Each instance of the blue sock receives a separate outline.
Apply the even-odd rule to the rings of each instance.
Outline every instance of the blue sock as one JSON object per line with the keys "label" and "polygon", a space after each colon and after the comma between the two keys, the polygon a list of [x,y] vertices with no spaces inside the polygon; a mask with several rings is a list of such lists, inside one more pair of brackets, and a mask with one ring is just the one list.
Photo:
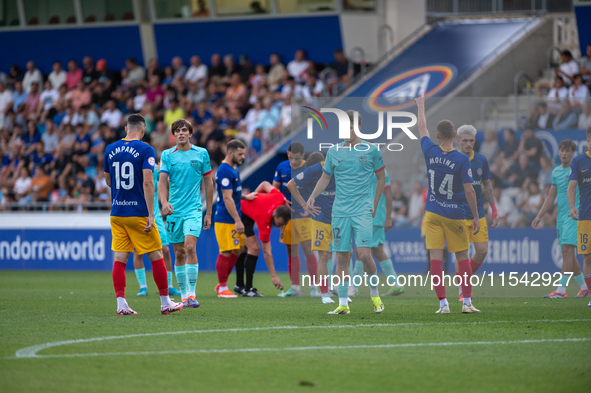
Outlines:
{"label": "blue sock", "polygon": [[172,278],[172,273],[171,271],[167,271],[168,285],[168,287],[173,287]]}
{"label": "blue sock", "polygon": [[186,272],[188,283],[188,292],[192,295],[194,294],[196,286],[198,275],[198,264],[193,265],[187,264],[186,267]]}
{"label": "blue sock", "polygon": [[135,274],[141,289],[142,288],[147,287],[146,281],[146,277],[145,268],[141,268],[143,269],[135,269]]}
{"label": "blue sock", "polygon": [[559,282],[559,285],[565,287],[567,286],[567,283],[569,279],[569,275],[567,275],[563,274]]}
{"label": "blue sock", "polygon": [[577,276],[574,276],[575,280],[576,280],[577,284],[581,285],[585,284],[584,277],[583,273],[582,273]]}
{"label": "blue sock", "polygon": [[[355,264],[355,268],[352,272],[352,277],[351,277],[353,285],[357,288],[358,287],[363,283],[363,272],[364,274],[363,263],[359,260],[357,260]],[[355,285],[358,284],[360,285]]]}
{"label": "blue sock", "polygon": [[[391,259],[387,259],[379,263],[387,279],[387,283],[386,284],[390,286],[395,285],[396,285],[397,281],[397,275],[393,266]],[[394,278],[389,278],[392,276]]]}
{"label": "blue sock", "polygon": [[179,265],[175,266],[175,273],[178,285],[182,295],[182,299],[186,299],[188,296],[187,297],[186,275],[186,271],[185,266],[187,265],[177,266]]}

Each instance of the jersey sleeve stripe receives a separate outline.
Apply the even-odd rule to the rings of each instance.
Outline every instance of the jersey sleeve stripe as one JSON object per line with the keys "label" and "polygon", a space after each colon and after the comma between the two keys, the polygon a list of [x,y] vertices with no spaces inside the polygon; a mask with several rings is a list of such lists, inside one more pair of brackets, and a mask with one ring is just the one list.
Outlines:
{"label": "jersey sleeve stripe", "polygon": [[385,165],[383,166],[374,172],[377,173],[385,169]]}
{"label": "jersey sleeve stripe", "polygon": [[329,171],[328,173],[323,167],[322,170],[325,174],[330,175]]}
{"label": "jersey sleeve stripe", "polygon": [[164,173],[168,174],[168,171],[164,170],[160,170],[159,173]]}
{"label": "jersey sleeve stripe", "polygon": [[203,176],[209,175],[212,171],[212,170],[209,171],[203,174]]}
{"label": "jersey sleeve stripe", "polygon": [[386,185],[385,184],[384,189],[390,187],[392,186],[390,185]]}

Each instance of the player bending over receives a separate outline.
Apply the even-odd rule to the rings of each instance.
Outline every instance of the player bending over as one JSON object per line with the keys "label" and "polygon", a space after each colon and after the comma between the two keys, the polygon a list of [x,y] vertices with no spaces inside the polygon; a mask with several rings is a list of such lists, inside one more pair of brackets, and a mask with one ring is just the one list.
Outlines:
{"label": "player bending over", "polygon": [[126,128],[127,137],[106,147],[104,158],[105,181],[111,188],[112,207],[111,211],[112,249],[114,251],[113,282],[117,298],[117,315],[137,315],[135,311],[130,308],[125,299],[126,274],[125,269],[129,254],[135,249],[141,254],[147,253],[152,264],[153,276],[160,294],[162,315],[182,309],[182,304],[172,302],[169,297],[167,274],[162,252],[162,246],[158,231],[154,224],[154,186],[152,174],[155,163],[155,152],[152,147],[142,142],[146,127],[144,118],[138,114],[133,114],[128,117]]}
{"label": "player bending over", "polygon": [[473,219],[474,236],[480,231],[480,224],[470,162],[467,156],[453,148],[453,139],[456,135],[452,121],[442,120],[438,123],[436,136],[441,145],[434,144],[430,139],[425,116],[425,100],[423,91],[420,98],[415,99],[418,107],[418,123],[421,145],[425,158],[427,168],[429,185],[424,220],[426,244],[430,258],[430,270],[435,290],[440,302],[440,307],[436,314],[449,314],[450,310],[446,295],[442,266],[443,249],[446,241],[449,253],[455,253],[459,272],[462,278],[463,306],[462,313],[480,313],[471,303],[472,291],[470,280],[472,273],[468,257],[469,239],[468,226],[465,219],[464,200],[467,200]]}
{"label": "player bending over", "polygon": [[[567,195],[571,163],[576,149],[575,143],[569,139],[559,142],[559,156],[562,164],[553,169],[552,176],[552,180],[549,192],[540,211],[532,223],[532,227],[537,230],[540,222],[543,216],[552,209],[556,197],[558,197],[557,206],[557,219],[556,224],[557,236],[562,253],[562,276],[559,282],[557,289],[549,294],[544,296],[544,298],[567,298],[566,287],[569,279],[572,275],[580,286],[580,290],[576,296],[578,298],[582,298],[589,295],[589,291],[580,268],[575,251],[577,244],[577,221],[571,218]],[[577,188],[576,192],[575,207],[579,208],[579,193]]]}
{"label": "player bending over", "polygon": [[[329,149],[323,168],[323,173],[307,202],[309,211],[320,212],[321,208],[315,205],[315,199],[327,188],[333,174],[336,182],[336,193],[332,213],[333,250],[337,251],[337,267],[335,273],[342,279],[338,287],[339,306],[328,314],[349,314],[350,310],[348,305],[349,263],[352,236],[354,232],[357,250],[365,271],[369,276],[371,298],[375,313],[381,313],[384,309],[378,290],[379,280],[376,273],[376,266],[371,254],[373,222],[385,184],[384,162],[377,146],[361,140],[354,129],[361,129],[361,116],[352,110],[346,111],[350,119],[350,138]],[[376,189],[372,189],[374,172],[377,177]],[[353,127],[356,121],[358,127]]]}
{"label": "player bending over", "polygon": [[[277,295],[280,297],[301,296],[300,277],[301,262],[299,256],[299,249],[298,245],[300,245],[306,258],[306,263],[308,272],[311,277],[316,277],[317,273],[317,260],[311,248],[311,220],[309,215],[300,204],[292,204],[293,211],[291,220],[281,229],[280,241],[286,245],[288,257],[288,269],[290,273],[291,288],[284,293]],[[304,157],[305,154],[303,144],[296,142],[292,142],[288,148],[288,160],[283,162],[278,165],[273,182],[273,186],[282,192],[285,196],[287,200],[291,201],[291,193],[287,185],[290,180],[296,177],[306,169]],[[319,295],[317,286],[311,285],[310,292],[310,296],[315,297]],[[309,191],[302,189],[304,200],[309,196]]]}
{"label": "player bending over", "polygon": [[[320,289],[322,303],[326,304],[335,303],[330,297],[328,288],[330,281],[330,274],[332,271],[332,263],[328,266],[329,259],[332,253],[331,244],[332,233],[331,218],[335,195],[335,185],[334,178],[332,177],[326,189],[320,194],[316,200],[316,206],[320,208],[319,214],[306,210],[308,214],[312,216],[311,223],[312,243],[311,247],[312,251],[318,251],[318,267],[317,271],[319,278],[318,282]],[[299,190],[302,190],[308,195],[310,195],[323,173],[322,169],[324,164],[324,155],[319,152],[312,152],[306,162],[306,169],[290,180],[287,186],[292,196],[300,206],[307,210],[307,205]],[[310,280],[314,280],[313,275]],[[311,285],[315,285],[313,281]]]}
{"label": "player bending over", "polygon": [[[253,286],[253,280],[257,262],[261,247],[255,236],[254,225],[257,225],[262,246],[264,258],[272,278],[273,285],[281,290],[283,286],[275,270],[270,239],[271,230],[273,224],[279,227],[286,225],[291,218],[291,211],[283,194],[276,189],[269,182],[263,181],[254,192],[248,195],[241,205],[242,221],[244,225],[245,243],[247,251],[244,268],[236,264],[236,283],[235,292],[247,297],[263,297]],[[244,269],[246,273],[246,284],[244,280]]]}
{"label": "player bending over", "polygon": [[[157,191],[159,172],[158,166],[154,166],[153,177],[155,190],[154,195],[154,216],[155,225],[158,230],[162,246],[163,257],[167,271],[168,287],[170,297],[171,296],[179,296],[181,295],[180,291],[174,288],[172,279],[173,274],[171,258],[169,247],[169,241],[161,214]],[[137,251],[134,251],[133,260],[135,272],[140,288],[137,296],[148,296],[148,291],[146,281],[146,275],[142,255],[138,254]]]}
{"label": "player bending over", "polygon": [[[491,177],[488,160],[485,156],[473,151],[477,129],[471,125],[463,125],[457,129],[457,136],[460,152],[469,157],[473,180],[473,187],[476,194],[476,198],[480,220],[480,229],[477,234],[473,234],[474,229],[472,223],[474,218],[467,201],[464,201],[464,210],[466,217],[466,225],[468,226],[469,242],[474,244],[475,252],[469,262],[473,275],[480,268],[488,252],[488,231],[484,208],[484,202],[490,203],[492,211],[492,217],[493,221],[490,227],[495,227],[498,222],[498,216],[493,191]],[[459,286],[459,300],[463,302],[462,286]],[[457,259],[455,265],[456,271],[456,275],[459,275],[459,269]]]}
{"label": "player bending over", "polygon": [[[567,193],[570,211],[570,215],[573,220],[578,220],[577,228],[578,236],[577,240],[578,244],[578,252],[583,255],[583,260],[584,264],[583,268],[584,280],[587,288],[591,288],[591,250],[589,246],[589,237],[591,234],[591,138],[591,126],[586,129],[587,144],[588,151],[572,160]],[[576,208],[576,199],[577,186],[578,184],[579,197],[578,199],[580,207]],[[587,306],[591,307],[591,300]]]}
{"label": "player bending over", "polygon": [[216,182],[218,194],[217,207],[215,218],[215,232],[220,252],[216,264],[216,268],[219,282],[215,289],[219,298],[237,298],[230,290],[227,285],[228,278],[240,257],[242,267],[247,254],[244,244],[244,225],[241,218],[241,207],[242,189],[238,167],[243,162],[245,154],[245,144],[239,140],[233,140],[227,143],[226,157],[219,167],[216,174]]}
{"label": "player bending over", "polygon": [[[167,216],[167,231],[172,243],[176,257],[175,262],[175,271],[184,307],[200,307],[195,298],[195,291],[198,275],[198,263],[196,251],[196,244],[202,228],[209,231],[211,223],[211,212],[213,204],[213,184],[210,161],[207,150],[190,144],[190,139],[193,132],[193,125],[185,119],[179,119],[172,123],[171,130],[176,142],[176,146],[166,150],[162,153],[159,183],[159,197],[162,204],[162,213]],[[200,191],[202,179],[204,180],[207,202],[207,213],[202,218],[202,204]]]}

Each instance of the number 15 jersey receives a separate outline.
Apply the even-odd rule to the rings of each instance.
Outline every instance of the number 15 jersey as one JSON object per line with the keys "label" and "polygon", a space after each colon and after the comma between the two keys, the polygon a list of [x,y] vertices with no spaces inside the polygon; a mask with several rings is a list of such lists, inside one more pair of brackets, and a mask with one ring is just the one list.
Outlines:
{"label": "number 15 jersey", "polygon": [[440,146],[433,143],[429,137],[423,137],[421,140],[421,147],[425,157],[429,186],[425,210],[450,219],[465,219],[466,217],[463,205],[465,200],[464,189],[463,184],[473,182],[470,160],[468,156],[454,149],[446,151]]}

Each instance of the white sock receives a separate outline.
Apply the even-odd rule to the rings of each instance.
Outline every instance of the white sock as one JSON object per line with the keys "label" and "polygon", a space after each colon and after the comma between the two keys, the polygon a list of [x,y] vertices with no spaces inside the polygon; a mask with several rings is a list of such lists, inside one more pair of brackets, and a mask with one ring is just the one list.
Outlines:
{"label": "white sock", "polygon": [[117,304],[118,308],[122,309],[128,307],[128,305],[125,299],[126,298],[121,297],[117,297]]}
{"label": "white sock", "polygon": [[191,296],[195,297],[195,292],[187,292],[187,298]]}
{"label": "white sock", "polygon": [[292,292],[296,292],[300,291],[301,287],[300,289],[300,285],[293,285],[291,286]]}
{"label": "white sock", "polygon": [[313,285],[311,285],[310,288],[313,289],[317,289],[317,286]]}
{"label": "white sock", "polygon": [[147,288],[147,285],[144,285],[140,286],[140,289],[145,288]]}
{"label": "white sock", "polygon": [[464,298],[463,300],[463,304],[467,306],[470,306],[471,304],[471,299],[469,298]]}
{"label": "white sock", "polygon": [[228,290],[230,289],[226,286],[220,286],[218,290],[220,292],[222,292],[226,290]]}
{"label": "white sock", "polygon": [[441,300],[440,301],[440,307],[449,306],[449,304],[446,298],[445,298]]}
{"label": "white sock", "polygon": [[370,296],[373,297],[379,296],[379,292],[377,287],[374,288],[370,287]]}
{"label": "white sock", "polygon": [[458,287],[460,297],[462,294],[462,286],[461,285],[459,286]]}
{"label": "white sock", "polygon": [[339,298],[339,305],[342,306],[348,307],[348,303],[347,298]]}
{"label": "white sock", "polygon": [[168,295],[166,296],[160,296],[161,300],[161,304],[162,306],[166,306],[170,304],[171,302],[171,301]]}
{"label": "white sock", "polygon": [[558,286],[556,292],[561,293],[565,293],[566,291],[566,287],[562,286]]}
{"label": "white sock", "polygon": [[586,284],[587,283],[584,283],[580,285],[580,289],[583,290],[587,290],[588,288]]}

